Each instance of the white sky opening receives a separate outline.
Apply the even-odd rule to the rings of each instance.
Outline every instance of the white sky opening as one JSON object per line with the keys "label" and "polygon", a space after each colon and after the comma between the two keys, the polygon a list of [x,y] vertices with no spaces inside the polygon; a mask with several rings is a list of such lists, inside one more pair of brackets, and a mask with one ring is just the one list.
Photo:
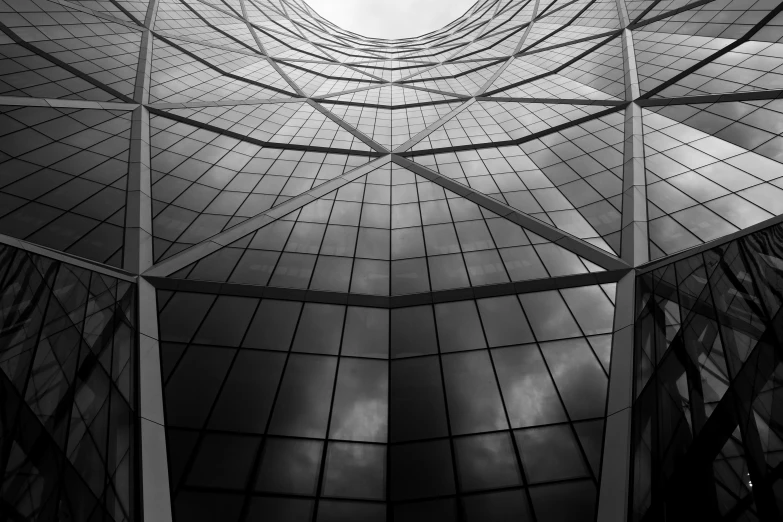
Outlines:
{"label": "white sky opening", "polygon": [[477,0],[306,0],[313,9],[329,21],[346,30],[368,37],[393,39],[419,36],[439,29],[463,15]]}

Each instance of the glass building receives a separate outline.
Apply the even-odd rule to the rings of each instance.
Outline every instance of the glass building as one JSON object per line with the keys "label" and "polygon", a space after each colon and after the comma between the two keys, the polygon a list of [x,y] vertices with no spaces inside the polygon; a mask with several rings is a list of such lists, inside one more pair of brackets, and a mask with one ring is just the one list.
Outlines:
{"label": "glass building", "polygon": [[0,0],[0,520],[55,522],[570,522],[783,521],[783,75],[783,6],[773,0],[480,0],[459,19],[421,37],[385,41],[345,32],[299,0]]}

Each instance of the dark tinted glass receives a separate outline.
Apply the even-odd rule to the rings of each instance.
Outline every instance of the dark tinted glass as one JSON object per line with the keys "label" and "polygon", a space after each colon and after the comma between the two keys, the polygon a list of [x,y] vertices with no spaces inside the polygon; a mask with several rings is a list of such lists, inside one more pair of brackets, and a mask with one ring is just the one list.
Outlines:
{"label": "dark tinted glass", "polygon": [[390,432],[389,437],[392,442],[442,436],[447,434],[446,416],[440,365],[437,357],[423,357],[391,362],[390,411]]}
{"label": "dark tinted glass", "polygon": [[377,442],[385,442],[387,438],[388,414],[388,378],[389,370],[387,361],[380,361],[360,359],[342,358],[339,366],[330,429],[330,437],[335,439]]}
{"label": "dark tinted glass", "polygon": [[394,445],[390,447],[391,484],[390,484],[392,500],[403,500],[452,494],[455,490],[454,479],[452,468],[451,451],[448,441],[438,441],[413,443],[401,445]]}
{"label": "dark tinted glass", "polygon": [[273,434],[307,437],[324,437],[326,430],[337,361],[333,357],[292,354],[288,360],[268,431]]}

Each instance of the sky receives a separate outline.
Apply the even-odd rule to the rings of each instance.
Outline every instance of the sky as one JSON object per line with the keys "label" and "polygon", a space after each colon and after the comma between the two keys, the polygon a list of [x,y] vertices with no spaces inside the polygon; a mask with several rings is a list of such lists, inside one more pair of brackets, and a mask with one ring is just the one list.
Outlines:
{"label": "sky", "polygon": [[464,14],[477,0],[306,0],[313,9],[328,20],[344,29],[369,37],[382,38],[403,38],[417,36],[439,29]]}

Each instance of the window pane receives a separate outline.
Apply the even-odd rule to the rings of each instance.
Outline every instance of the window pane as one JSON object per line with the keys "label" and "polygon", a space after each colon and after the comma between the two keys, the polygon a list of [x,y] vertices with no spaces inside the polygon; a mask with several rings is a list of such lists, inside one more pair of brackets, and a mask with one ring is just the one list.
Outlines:
{"label": "window pane", "polygon": [[241,350],[227,378],[209,422],[209,427],[213,429],[259,433],[264,433],[285,360],[285,354],[256,351]]}
{"label": "window pane", "polygon": [[347,309],[345,331],[342,344],[342,355],[354,355],[366,357],[372,357],[387,358],[389,353],[389,310],[377,308],[353,307],[349,306]]}
{"label": "window pane", "polygon": [[445,303],[435,305],[435,311],[438,327],[438,333],[441,352],[451,352],[486,347],[480,320],[475,305],[473,301],[460,301],[462,302]]}
{"label": "window pane", "polygon": [[313,495],[315,491],[321,462],[322,442],[307,440],[268,438],[265,442],[255,488],[260,491],[306,495]]}
{"label": "window pane", "polygon": [[516,344],[532,343],[533,337],[519,302],[515,296],[504,296],[477,300],[478,307],[490,347]]}
{"label": "window pane", "polygon": [[390,432],[389,437],[392,442],[442,436],[447,435],[445,407],[439,362],[436,356],[392,361],[391,366],[390,421]]}
{"label": "window pane", "polygon": [[500,488],[521,484],[521,477],[509,432],[503,432],[469,437],[461,437],[454,440],[458,473],[460,478],[460,487],[465,491]]}
{"label": "window pane", "polygon": [[451,449],[447,440],[440,441],[395,445],[390,447],[391,484],[390,483],[392,500],[405,500],[426,497],[453,494],[455,489],[452,467]]}
{"label": "window pane", "polygon": [[189,342],[193,334],[209,309],[215,297],[210,295],[186,293],[177,293],[171,299],[159,317],[161,341]]}
{"label": "window pane", "polygon": [[589,346],[584,339],[567,340],[542,344],[541,348],[551,371],[566,407],[572,420],[576,420],[604,416],[607,385],[607,378]]}
{"label": "window pane", "polygon": [[561,292],[580,326],[586,335],[602,334],[611,332],[614,318],[614,307],[599,286],[584,287],[563,289]]}
{"label": "window pane", "polygon": [[272,417],[269,432],[273,434],[307,437],[325,437],[326,426],[334,380],[336,364],[336,358],[323,356],[292,354],[289,358]]}
{"label": "window pane", "polygon": [[453,434],[463,434],[504,429],[508,427],[500,396],[488,353],[484,350],[443,356],[443,370],[449,409],[449,416]]}
{"label": "window pane", "polygon": [[492,355],[511,424],[514,428],[567,421],[566,415],[546,366],[537,346],[528,344],[527,346],[514,347],[492,350]]}
{"label": "window pane", "polygon": [[233,349],[190,346],[165,387],[166,415],[167,425],[197,428],[202,427],[210,410],[236,351]]}
{"label": "window pane", "polygon": [[583,477],[589,474],[577,442],[569,425],[558,425],[523,430],[515,432],[526,475],[529,483],[546,482],[565,479]]}
{"label": "window pane", "polygon": [[217,434],[207,434],[201,444],[187,480],[187,485],[199,487],[215,487],[244,490],[246,485],[251,466],[259,446],[260,438],[244,436],[236,436]]}
{"label": "window pane", "polygon": [[387,438],[388,412],[388,362],[362,359],[342,358],[339,367],[330,431],[330,437],[336,439],[375,442],[385,442]]}
{"label": "window pane", "polygon": [[555,291],[523,294],[519,296],[520,300],[538,341],[543,341],[562,338],[581,336],[581,332],[559,293]]}
{"label": "window pane", "polygon": [[194,343],[234,346],[239,346],[252,316],[258,303],[258,299],[224,296],[219,296],[201,326],[193,341]]}
{"label": "window pane", "polygon": [[524,490],[513,490],[494,493],[490,493],[463,497],[463,502],[468,522],[509,522],[513,521],[526,522],[532,519],[526,495]]}
{"label": "window pane", "polygon": [[437,353],[438,349],[435,331],[435,326],[432,308],[431,306],[414,307],[391,309],[391,357],[396,358]]}
{"label": "window pane", "polygon": [[302,312],[293,346],[293,351],[328,354],[338,354],[340,342],[342,334],[343,319],[345,312],[345,306],[310,303],[306,303]]}
{"label": "window pane", "polygon": [[299,317],[302,304],[298,302],[263,299],[259,307],[243,343],[243,347],[285,351],[289,350]]}
{"label": "window pane", "polygon": [[385,496],[386,470],[386,447],[382,445],[332,442],[328,446],[324,479],[323,494],[336,497],[384,500]]}

